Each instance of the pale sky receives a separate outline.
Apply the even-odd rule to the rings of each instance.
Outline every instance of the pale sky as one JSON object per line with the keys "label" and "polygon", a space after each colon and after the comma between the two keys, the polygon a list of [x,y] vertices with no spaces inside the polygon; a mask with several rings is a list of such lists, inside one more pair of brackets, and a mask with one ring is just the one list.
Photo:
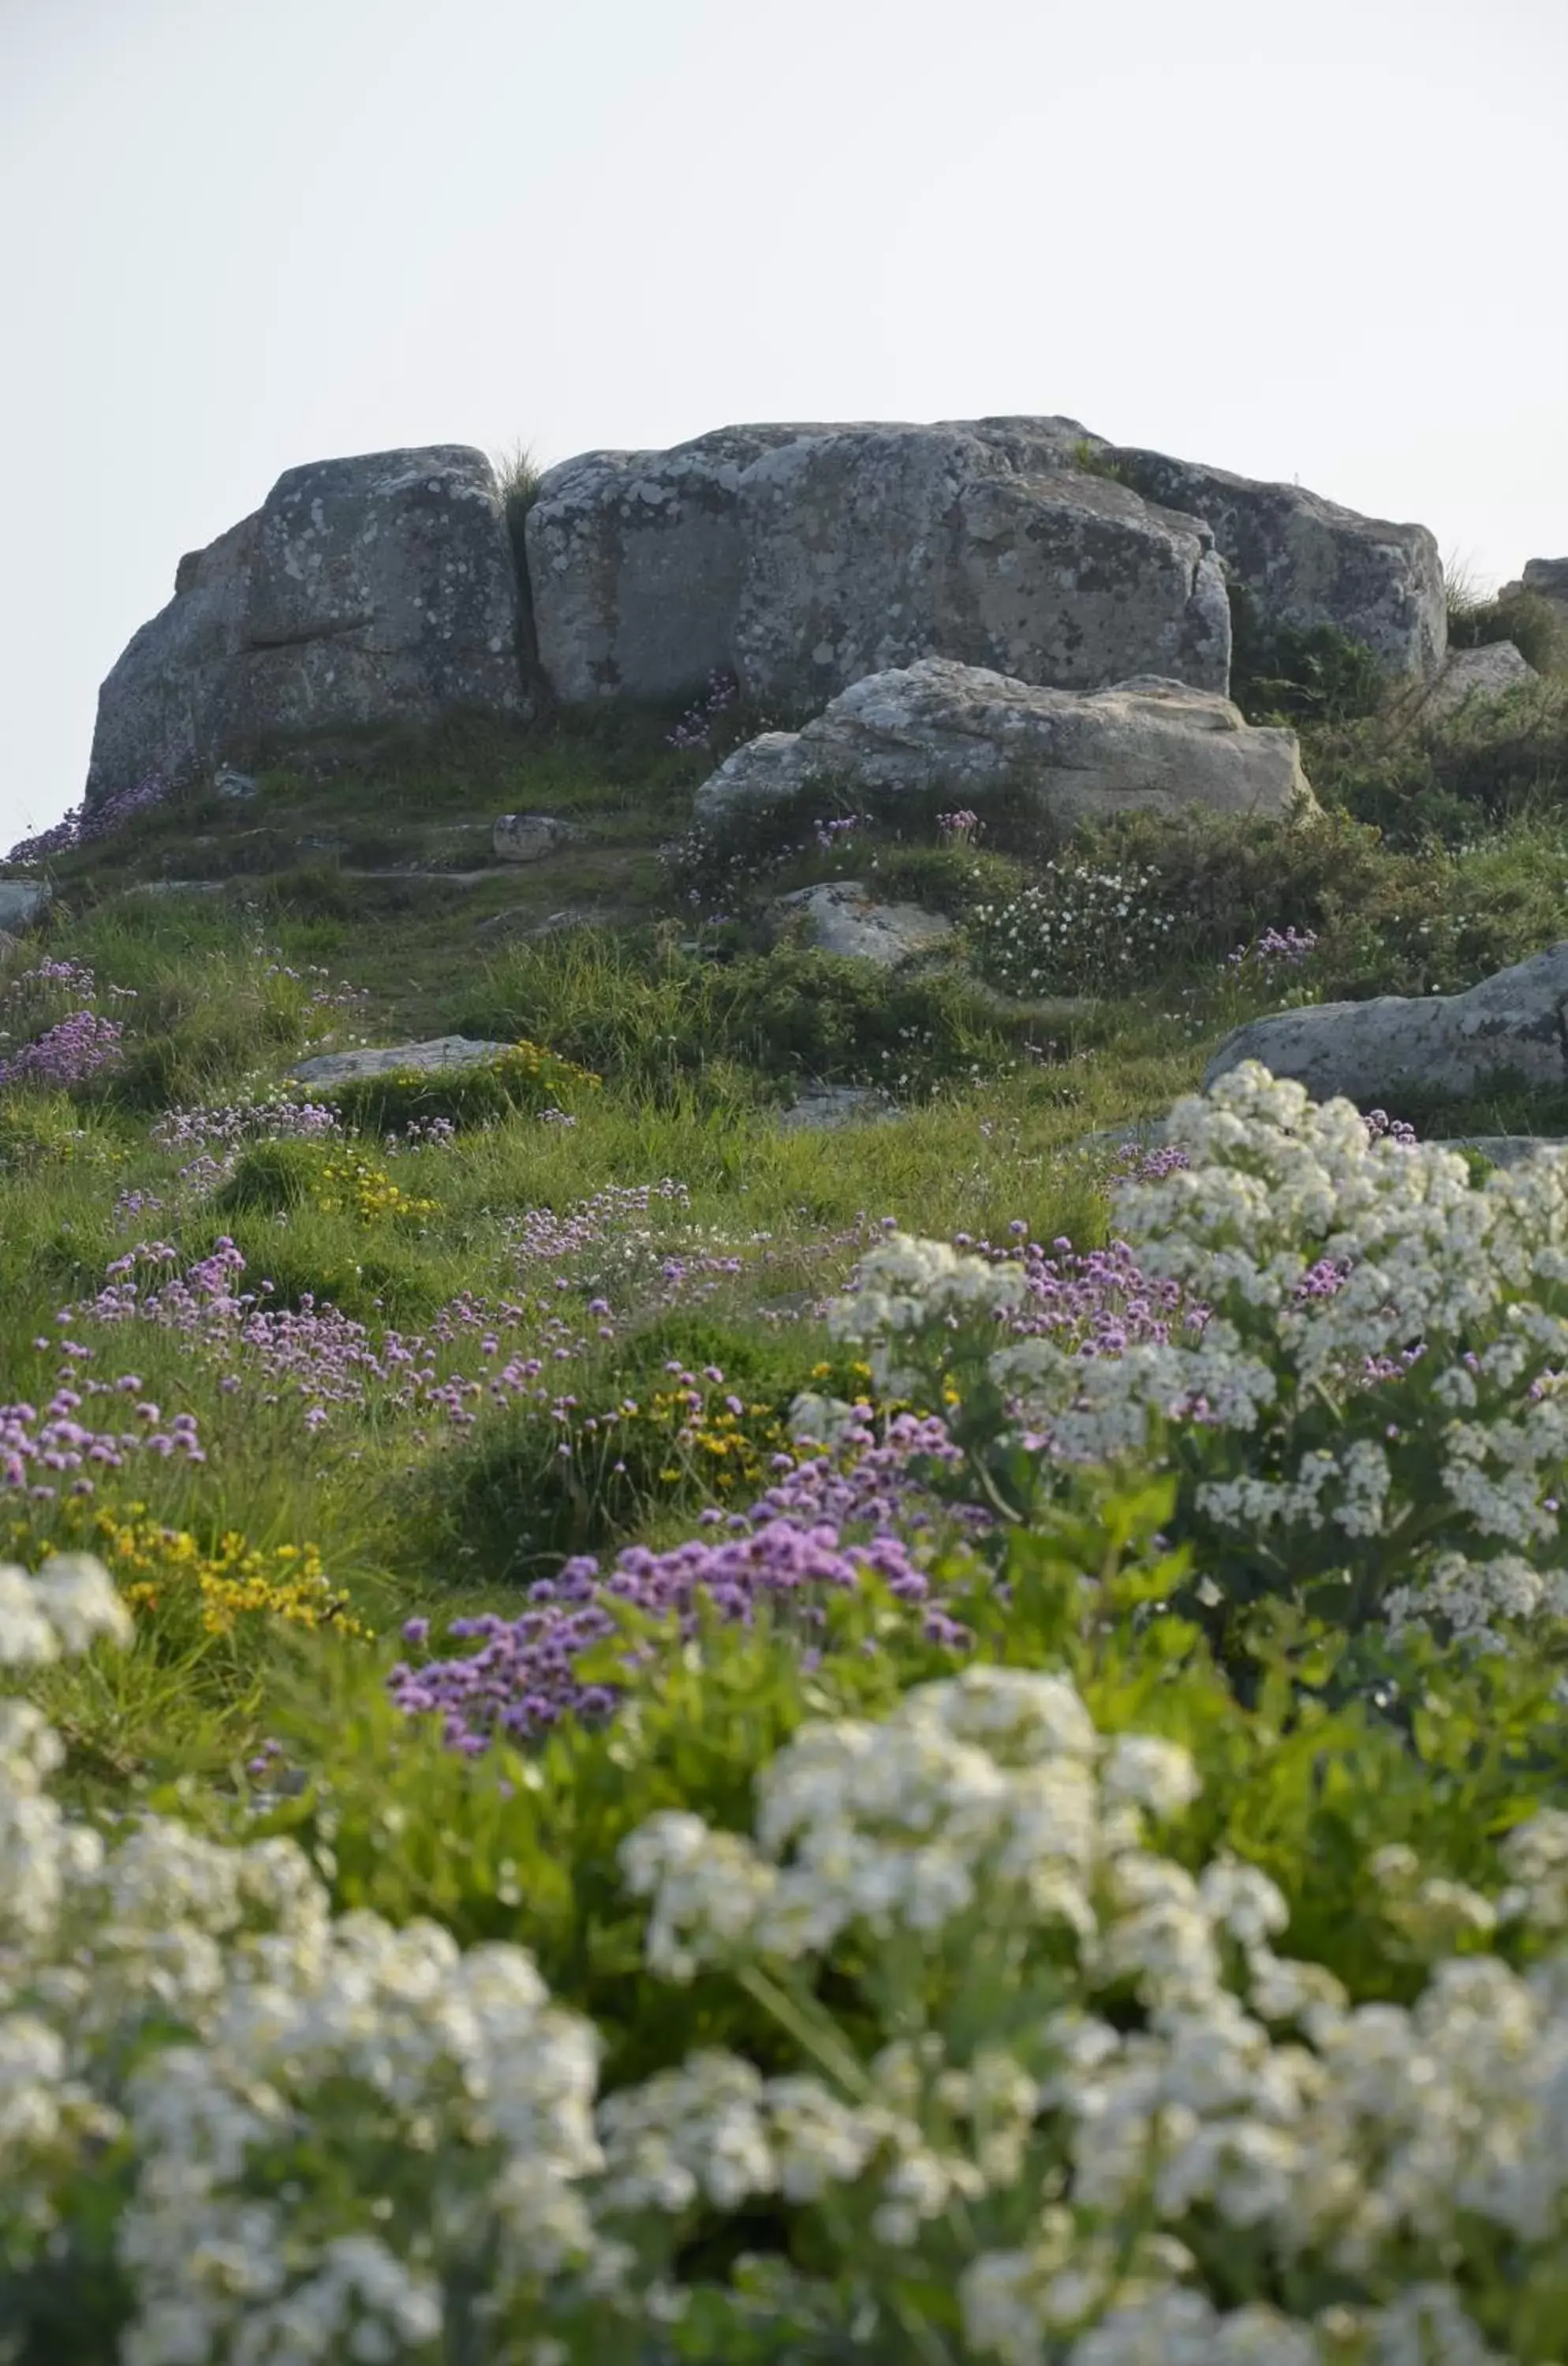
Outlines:
{"label": "pale sky", "polygon": [[0,551],[0,850],[80,796],[99,682],[133,631],[171,596],[175,561],[256,507],[283,468],[315,458],[429,442],[530,443],[547,462],[595,445],[660,446],[731,422],[1069,413],[1111,438],[1308,487],[1373,514],[1421,521],[1490,580],[1568,549],[1568,0],[0,0],[0,450],[8,456],[9,517]]}

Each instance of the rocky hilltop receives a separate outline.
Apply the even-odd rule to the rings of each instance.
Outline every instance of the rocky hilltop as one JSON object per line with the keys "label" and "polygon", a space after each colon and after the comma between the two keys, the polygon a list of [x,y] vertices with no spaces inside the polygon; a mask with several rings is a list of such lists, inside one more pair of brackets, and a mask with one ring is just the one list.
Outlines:
{"label": "rocky hilltop", "polygon": [[173,600],[136,635],[102,687],[85,799],[95,808],[154,777],[173,785],[282,751],[323,755],[382,726],[431,723],[457,711],[524,718],[542,703],[680,699],[722,671],[749,695],[806,716],[863,679],[938,658],[1035,687],[1089,693],[1146,676],[1223,696],[1229,687],[1235,593],[1264,629],[1337,626],[1394,673],[1431,676],[1446,653],[1444,588],[1437,545],[1427,528],[1366,518],[1294,486],[1266,484],[1100,439],[1067,418],[998,418],[962,423],[732,426],[662,453],[587,453],[546,473],[516,536],[491,466],[477,449],[445,445],[321,462],[287,471],[257,511],[178,566]]}

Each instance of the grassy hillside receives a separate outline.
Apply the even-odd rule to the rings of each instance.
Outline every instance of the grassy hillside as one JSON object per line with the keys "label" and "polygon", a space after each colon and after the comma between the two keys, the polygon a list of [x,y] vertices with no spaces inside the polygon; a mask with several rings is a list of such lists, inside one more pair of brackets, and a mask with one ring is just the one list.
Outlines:
{"label": "grassy hillside", "polygon": [[[864,2064],[936,2030],[966,2065],[982,2039],[1076,1998],[1063,1954],[925,1957],[923,2003],[863,1935],[813,1972],[676,1970],[616,1870],[616,1848],[656,1809],[704,1815],[721,1870],[807,1720],[824,1713],[899,1720],[918,1689],[978,1666],[1070,1677],[1103,1733],[1164,1736],[1134,1764],[1173,1879],[1242,1857],[1277,1886],[1292,1950],[1358,2000],[1409,2005],[1445,1953],[1491,1944],[1500,1836],[1568,1799],[1556,1622],[1524,1617],[1502,1654],[1467,1651],[1461,1610],[1400,1638],[1384,1607],[1448,1534],[1416,1500],[1379,1544],[1225,1539],[1201,1506],[1225,1424],[1211,1408],[1092,1470],[1018,1441],[968,1326],[991,1283],[929,1252],[917,1353],[831,1312],[865,1256],[901,1233],[953,1245],[1033,1291],[1031,1338],[1115,1358],[1184,1333],[1189,1301],[1117,1245],[1116,1178],[1157,1193],[1165,1169],[1136,1146],[1237,1021],[1288,1002],[1458,989],[1568,933],[1568,678],[1431,726],[1366,674],[1311,648],[1263,653],[1246,689],[1255,714],[1293,716],[1324,813],[1293,825],[1134,819],[1065,836],[1028,812],[864,814],[833,789],[726,842],[693,835],[692,794],[723,751],[763,720],[726,704],[378,747],[324,780],[276,769],[247,797],[171,800],[51,862],[48,918],[0,958],[0,1557],[34,1572],[56,1550],[99,1555],[131,1608],[134,1645],[28,1667],[20,1678],[65,1745],[57,1792],[79,1818],[157,1810],[229,1847],[259,1831],[296,1835],[339,1908],[530,1947],[556,1991],[604,2033],[611,2087],[675,2071],[688,2046],[731,2046],[753,2076],[809,2070],[867,2110]],[[886,2265],[913,2236],[769,2200],[737,2214],[716,2184],[680,2209],[639,2288],[684,2292],[680,2338],[572,2293],[581,2357],[1079,2357],[1067,2344],[1010,2351],[954,2294],[976,2248],[957,2191],[916,2215],[931,2270]],[[1182,2236],[1208,2307],[1345,2315],[1303,2358],[1371,2358],[1355,2315],[1440,2272],[1509,2355],[1546,2360],[1568,2336],[1559,2250],[1521,2234],[1493,2285],[1489,2233],[1422,2236],[1377,2273],[1238,2253],[1222,2200],[1140,2221]],[[0,2271],[0,2334],[27,2363],[107,2360],[130,2300],[87,2177],[56,2251],[92,2263],[90,2307],[42,2266]],[[840,876],[951,916],[952,950],[891,975],[780,937],[769,907],[788,888]],[[310,1093],[290,1073],[310,1053],[451,1032],[521,1047],[471,1071]],[[1568,1130],[1568,1111],[1504,1084],[1486,1102],[1389,1110],[1424,1138]],[[1386,1308],[1379,1352],[1426,1473],[1448,1421]],[[1366,1394],[1335,1368],[1288,1403],[1314,1451],[1337,1451]],[[391,2180],[377,2225],[402,2226],[407,2135],[332,2186],[342,2227]],[[555,814],[574,836],[536,865],[495,862],[491,823],[511,808]],[[448,2332],[345,2356],[501,2360],[532,2350],[468,2347],[448,2266]],[[1091,2178],[1031,2136],[1025,2218]],[[1117,2031],[1163,2026],[1145,1988],[1083,1973]],[[1297,1222],[1288,1177],[1254,1200],[1258,1234]],[[325,2193],[303,2153],[254,2190]],[[1017,2199],[987,2221],[987,2258],[1024,2240]],[[862,1097],[830,1129],[796,1115],[846,1087]],[[1085,2199],[1077,2240],[1100,2245],[1119,2204]],[[1515,1976],[1540,1951],[1524,1924],[1499,1946]],[[1401,1850],[1453,1894],[1422,1906]],[[436,2207],[411,2169],[410,2227]]]}

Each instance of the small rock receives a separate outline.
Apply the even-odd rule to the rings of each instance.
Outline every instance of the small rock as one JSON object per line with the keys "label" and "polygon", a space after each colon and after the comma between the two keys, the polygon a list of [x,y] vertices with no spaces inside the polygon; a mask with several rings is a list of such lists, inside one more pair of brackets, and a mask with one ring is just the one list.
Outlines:
{"label": "small rock", "polygon": [[42,915],[50,901],[50,890],[42,884],[30,882],[0,881],[0,927],[9,931],[27,926]]}
{"label": "small rock", "polygon": [[773,909],[781,921],[803,915],[807,941],[826,952],[866,959],[889,968],[942,947],[954,936],[953,923],[943,917],[908,904],[890,905],[874,902],[863,882],[850,881],[820,884],[780,897]]}
{"label": "small rock", "polygon": [[1491,699],[1541,678],[1510,641],[1453,651],[1427,696],[1424,712],[1430,718],[1452,713],[1472,698]]}
{"label": "small rock", "polygon": [[214,775],[213,785],[216,794],[229,800],[242,801],[258,794],[259,783],[255,777],[228,766],[220,766]]}
{"label": "small rock", "polygon": [[843,1086],[821,1086],[803,1093],[795,1103],[780,1111],[778,1121],[782,1131],[833,1131],[855,1124],[888,1119],[898,1114],[897,1106],[875,1087]]}
{"label": "small rock", "polygon": [[513,1048],[506,1042],[451,1035],[420,1042],[316,1055],[297,1065],[290,1074],[299,1082],[331,1086],[363,1077],[405,1071],[434,1073],[482,1064]]}
{"label": "small rock", "polygon": [[575,839],[578,834],[567,822],[542,813],[518,812],[499,816],[493,824],[492,845],[496,858],[508,862],[532,863],[542,860]]}

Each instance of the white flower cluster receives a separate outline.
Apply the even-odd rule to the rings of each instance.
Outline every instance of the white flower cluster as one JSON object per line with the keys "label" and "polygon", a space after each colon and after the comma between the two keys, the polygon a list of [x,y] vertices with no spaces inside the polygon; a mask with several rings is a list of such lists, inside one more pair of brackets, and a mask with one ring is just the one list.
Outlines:
{"label": "white flower cluster", "polygon": [[[1491,1899],[1390,1848],[1371,1868],[1395,1924],[1430,1950],[1524,1925],[1540,1959],[1527,1975],[1482,1952],[1442,1961],[1413,2007],[1352,2006],[1327,1971],[1277,1953],[1287,1908],[1264,1875],[1227,1857],[1191,1872],[1155,1844],[1199,1790],[1190,1755],[1157,1735],[1102,1736],[1063,1676],[981,1666],[911,1693],[885,1722],[807,1725],[760,1776],[752,1839],[666,1813],[624,1843],[628,1886],[649,1900],[649,1967],[680,1983],[703,1967],[774,2000],[818,2067],[773,2076],[716,2047],[600,2099],[596,2032],[553,2000],[525,1952],[333,1910],[314,1867],[289,1841],[230,1845],[150,1816],[107,1845],[47,1796],[59,1748],[34,1709],[8,1698],[0,1740],[0,2304],[35,2266],[53,2275],[84,2193],[118,2210],[114,2249],[133,2299],[119,2366],[433,2366],[448,2356],[539,2366],[606,2353],[660,2356],[677,2245],[691,2226],[772,2197],[850,2233],[857,2290],[891,2292],[915,2270],[958,2293],[965,2356],[1016,2366],[1118,2366],[1216,2358],[1233,2366],[1400,2366],[1434,2358],[1493,2366],[1476,2294],[1546,2325],[1568,2230],[1568,1955],[1540,1952],[1568,1932],[1568,1813],[1543,1810],[1507,1837]],[[6,1657],[23,1665],[125,1630],[104,1573],[82,1564],[38,1581],[6,1572]],[[1332,2295],[1292,2313],[1215,2302],[1214,2231],[1280,2291]],[[816,2001],[816,1975],[829,1959],[857,1980],[881,2043],[853,2045]]]}
{"label": "white flower cluster", "polygon": [[[1567,1610],[1568,1388],[1568,1159],[1545,1155],[1472,1187],[1463,1158],[1440,1147],[1373,1140],[1348,1101],[1314,1106],[1302,1087],[1247,1063],[1174,1109],[1166,1131],[1188,1165],[1112,1188],[1119,1224],[1150,1281],[1173,1281],[1207,1319],[1177,1328],[1168,1344],[1140,1342],[1089,1358],[1048,1336],[1010,1338],[989,1352],[988,1375],[1017,1406],[1020,1423],[1062,1459],[1100,1462],[1146,1450],[1152,1421],[1176,1425],[1194,1514],[1224,1556],[1361,1578],[1393,1625],[1439,1617],[1449,1631],[1486,1643],[1508,1618]],[[930,1379],[966,1318],[1007,1321],[1010,1269],[901,1236],[874,1250],[831,1320],[836,1337],[862,1347],[884,1389]]]}
{"label": "white flower cluster", "polygon": [[[0,2282],[61,2240],[66,2206],[106,2145],[128,2152],[134,2169],[117,2228],[117,2255],[137,2294],[120,2366],[315,2366],[315,2361],[434,2360],[450,2327],[450,2293],[480,2272],[485,2312],[525,2319],[551,2279],[614,2280],[619,2256],[594,2230],[587,2182],[603,2165],[593,2118],[599,2044],[591,2023],[553,2005],[529,1956],[511,1945],[461,1950],[432,1922],[395,1930],[368,1912],[332,1917],[324,1887],[302,1850],[282,1839],[227,1846],[158,1816],[134,1822],[114,1846],[64,1813],[44,1788],[62,1752],[36,1707],[4,1696],[0,1716]],[[82,1560],[0,1573],[0,1662],[25,1668],[130,1632],[128,1616],[99,1564]]]}
{"label": "white flower cluster", "polygon": [[1116,992],[1157,971],[1168,953],[1175,916],[1161,906],[1159,873],[1134,863],[1111,872],[1089,863],[1048,862],[1036,881],[1002,904],[979,906],[971,913],[968,927],[977,963],[994,984],[1016,994]]}
{"label": "white flower cluster", "polygon": [[[938,1970],[994,1959],[1024,1989],[1030,1949],[1071,1934],[1077,2001],[1046,2006],[1011,2051],[983,2045],[955,2061],[939,2031],[890,2042],[860,2080],[767,2079],[733,2057],[710,2054],[611,2106],[608,2147],[625,2200],[682,2209],[698,2190],[725,2207],[771,2192],[811,2199],[833,2182],[861,2190],[875,2241],[919,2248],[927,2272],[955,2225],[972,2230],[953,2255],[969,2349],[1013,2366],[1141,2366],[1141,2361],[1491,2360],[1463,2291],[1467,2270],[1485,2281],[1505,2246],[1522,2289],[1552,2294],[1568,2219],[1568,1956],[1522,1976],[1483,1954],[1442,1961],[1415,2007],[1353,2006],[1329,1972],[1275,1952],[1288,1912],[1276,1886],[1244,1863],[1215,1859],[1196,1876],[1150,1848],[1146,1817],[1179,1813],[1197,1789],[1188,1754],[1151,1736],[1103,1741],[1062,1678],[980,1667],[912,1694],[883,1725],[811,1725],[780,1753],[761,1782],[754,1844],[674,1813],[653,1818],[622,1850],[630,1885],[650,1899],[649,1966],[682,1979],[700,1966],[757,1966],[772,1977],[848,1947],[899,2008]],[[1495,1904],[1392,1849],[1372,1867],[1402,1927],[1431,1943],[1482,1943],[1503,1918],[1568,1927],[1568,1815],[1543,1810],[1506,1843],[1498,1874],[1514,1878]],[[1221,2312],[1199,2287],[1190,2229],[1219,2226],[1284,2286],[1337,2293],[1337,2305],[1303,2318],[1258,2305]],[[1025,2193],[1039,2195],[1032,2236],[996,2248],[984,2242],[987,2209],[1015,2227]]]}

